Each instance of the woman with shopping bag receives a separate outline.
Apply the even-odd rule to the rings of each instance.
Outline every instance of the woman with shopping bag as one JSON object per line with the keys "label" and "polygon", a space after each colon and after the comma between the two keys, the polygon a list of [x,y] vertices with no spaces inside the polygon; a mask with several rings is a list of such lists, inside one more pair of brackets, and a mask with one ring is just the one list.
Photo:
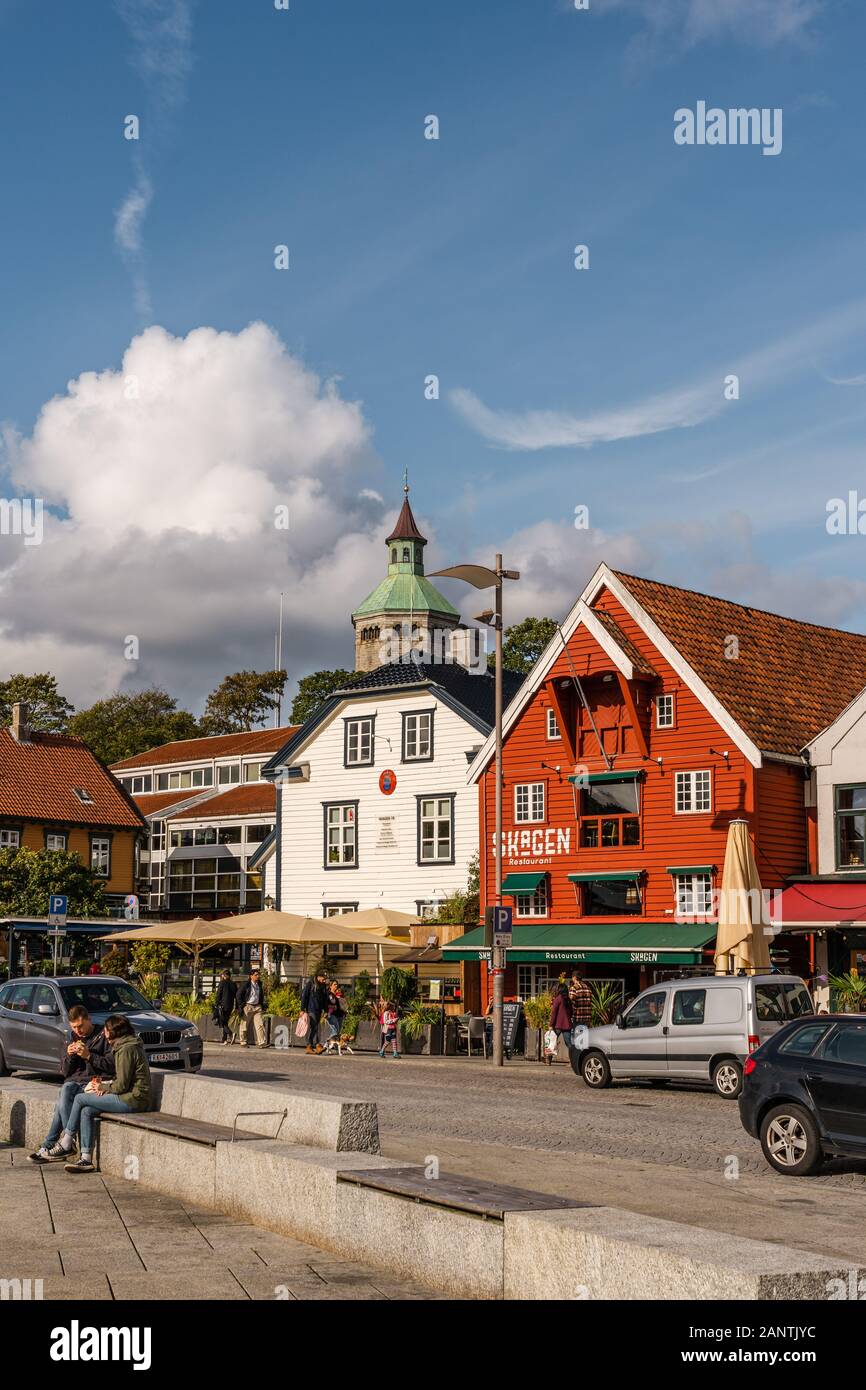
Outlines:
{"label": "woman with shopping bag", "polygon": [[567,1048],[569,1046],[573,1025],[573,1012],[568,987],[563,983],[556,986],[553,996],[550,1028],[545,1036],[545,1048],[544,1059],[547,1065],[551,1065],[556,1055],[559,1039],[563,1037]]}

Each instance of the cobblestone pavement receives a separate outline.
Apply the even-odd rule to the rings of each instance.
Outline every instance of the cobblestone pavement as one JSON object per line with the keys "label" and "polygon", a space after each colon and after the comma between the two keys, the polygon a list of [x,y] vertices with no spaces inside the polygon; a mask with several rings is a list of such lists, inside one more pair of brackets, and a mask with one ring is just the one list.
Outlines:
{"label": "cobblestone pavement", "polygon": [[40,1168],[27,1162],[24,1148],[0,1145],[0,1280],[42,1280],[41,1293],[31,1284],[31,1296],[52,1300],[181,1300],[330,1301],[436,1299],[438,1295],[292,1240],[170,1198],[120,1179],[99,1174],[71,1176],[59,1164]]}

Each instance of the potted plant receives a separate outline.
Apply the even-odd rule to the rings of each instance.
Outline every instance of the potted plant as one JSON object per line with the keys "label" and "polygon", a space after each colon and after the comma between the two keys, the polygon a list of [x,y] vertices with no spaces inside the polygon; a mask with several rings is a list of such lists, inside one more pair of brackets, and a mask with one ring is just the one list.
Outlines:
{"label": "potted plant", "polygon": [[594,1027],[612,1024],[615,1020],[616,1016],[623,1008],[623,997],[620,987],[612,982],[603,981],[588,981],[587,984],[592,998],[590,1027]]}
{"label": "potted plant", "polygon": [[270,1037],[276,1048],[292,1047],[295,1042],[295,1025],[301,1011],[300,996],[297,986],[291,983],[284,983],[273,988],[269,993],[267,1015],[270,1025]]}
{"label": "potted plant", "polygon": [[440,1055],[442,1051],[442,1020],[441,1010],[438,1005],[426,1004],[416,998],[410,1004],[400,1019],[401,1045],[402,1050],[408,1053],[427,1055]]}
{"label": "potted plant", "polygon": [[341,1040],[351,1044],[355,1050],[379,1050],[379,1034],[378,1015],[375,1002],[370,999],[370,973],[364,970],[359,972],[346,996],[346,1015],[343,1022]]}
{"label": "potted plant", "polygon": [[544,1034],[549,1029],[551,1016],[551,996],[545,993],[527,999],[524,1003],[525,1028],[524,1033],[524,1057],[528,1060],[540,1061]]}
{"label": "potted plant", "polygon": [[866,1012],[866,977],[862,977],[855,971],[851,971],[846,974],[829,976],[829,982],[838,1011],[855,1013]]}

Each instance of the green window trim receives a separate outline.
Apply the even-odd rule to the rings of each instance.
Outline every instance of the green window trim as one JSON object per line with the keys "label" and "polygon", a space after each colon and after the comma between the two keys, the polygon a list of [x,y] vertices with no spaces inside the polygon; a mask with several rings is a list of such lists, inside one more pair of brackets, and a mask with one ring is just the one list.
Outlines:
{"label": "green window trim", "polygon": [[640,769],[615,772],[595,773],[583,775],[569,776],[568,781],[579,786],[617,782],[625,782],[643,780],[645,776],[645,770]]}
{"label": "green window trim", "polygon": [[547,878],[546,872],[528,872],[526,873],[509,873],[504,880],[502,886],[502,892],[509,895],[518,894],[535,893],[540,883]]}
{"label": "green window trim", "polygon": [[668,874],[677,876],[684,875],[713,875],[716,871],[716,865],[685,865],[687,866],[667,867],[665,871]]}
{"label": "green window trim", "polygon": [[636,881],[642,877],[644,870],[631,870],[627,871],[612,871],[608,872],[600,871],[596,872],[590,871],[568,874],[568,880],[574,883],[583,883],[597,881]]}

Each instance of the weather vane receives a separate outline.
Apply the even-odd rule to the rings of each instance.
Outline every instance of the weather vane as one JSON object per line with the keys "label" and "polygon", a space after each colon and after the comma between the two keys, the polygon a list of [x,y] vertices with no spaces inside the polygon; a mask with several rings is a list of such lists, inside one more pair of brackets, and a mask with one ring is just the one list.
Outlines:
{"label": "weather vane", "polygon": [[404,494],[408,495],[409,491],[408,474],[408,467],[404,467],[403,480],[403,488]]}

